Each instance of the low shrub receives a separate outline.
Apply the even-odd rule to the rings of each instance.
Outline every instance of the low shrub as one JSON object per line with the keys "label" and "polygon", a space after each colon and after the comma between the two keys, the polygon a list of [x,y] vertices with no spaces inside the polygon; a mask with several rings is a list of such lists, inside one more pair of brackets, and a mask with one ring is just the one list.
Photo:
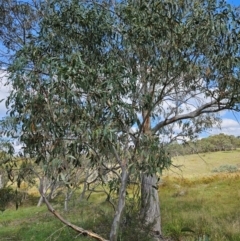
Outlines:
{"label": "low shrub", "polygon": [[1,212],[5,211],[6,208],[12,200],[14,200],[15,195],[13,189],[8,187],[4,187],[0,189],[0,210]]}
{"label": "low shrub", "polygon": [[233,165],[222,165],[217,168],[215,168],[211,171],[214,172],[218,172],[216,173],[223,172],[231,172],[229,173],[237,172],[238,170],[237,166]]}

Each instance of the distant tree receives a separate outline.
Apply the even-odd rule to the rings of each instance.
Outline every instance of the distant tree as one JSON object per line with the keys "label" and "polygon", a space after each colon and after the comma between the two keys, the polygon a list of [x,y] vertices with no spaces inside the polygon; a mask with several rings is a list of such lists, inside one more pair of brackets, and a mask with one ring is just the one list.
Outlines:
{"label": "distant tree", "polygon": [[[16,51],[8,69],[12,91],[6,103],[12,116],[16,121],[16,125],[21,126],[20,139],[24,144],[24,153],[36,158],[36,163],[41,163],[46,167],[69,165],[81,165],[81,156],[86,156],[92,167],[109,172],[116,176],[119,184],[118,200],[110,234],[110,241],[116,241],[125,204],[127,186],[133,177],[141,183],[141,200],[140,213],[147,224],[152,224],[153,234],[161,239],[161,219],[157,183],[157,174],[172,163],[164,148],[165,143],[179,139],[187,140],[195,137],[202,131],[210,127],[219,120],[217,113],[225,109],[238,110],[239,93],[239,14],[224,1],[209,0],[145,1],[134,0],[108,3],[100,1],[70,1],[50,0],[39,3],[41,17],[37,19],[37,30],[30,33],[35,36],[11,51]],[[100,240],[106,239],[68,223],[60,216],[54,212],[60,220],[76,230],[90,235]],[[53,211],[45,195],[40,192],[50,210]],[[29,1],[26,6],[32,9]],[[10,31],[15,30],[10,26]]]}
{"label": "distant tree", "polygon": [[232,135],[226,135],[222,133],[221,134],[210,136],[206,138],[203,138],[199,140],[195,140],[186,142],[183,145],[180,141],[179,143],[175,142],[175,143],[168,146],[167,149],[172,155],[173,156],[181,154],[183,155],[186,154],[200,153],[209,152],[220,151],[224,150],[226,151],[234,149],[239,148],[240,146],[239,138]]}

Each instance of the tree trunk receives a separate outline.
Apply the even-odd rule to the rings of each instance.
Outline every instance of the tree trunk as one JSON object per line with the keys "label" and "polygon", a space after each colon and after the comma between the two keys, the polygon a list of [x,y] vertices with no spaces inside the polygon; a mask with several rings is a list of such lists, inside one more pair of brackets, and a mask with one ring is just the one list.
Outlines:
{"label": "tree trunk", "polygon": [[41,196],[40,196],[37,206],[38,207],[40,207],[42,205],[43,201],[43,197]]}
{"label": "tree trunk", "polygon": [[73,193],[73,190],[72,190],[68,188],[68,189],[65,195],[64,206],[64,211],[68,211],[68,206],[69,200],[70,200]]}
{"label": "tree trunk", "polygon": [[2,173],[1,175],[0,173],[0,189],[3,188]]}
{"label": "tree trunk", "polygon": [[125,206],[126,192],[128,177],[128,173],[125,167],[124,169],[123,167],[122,171],[121,184],[119,193],[119,197],[117,209],[116,208],[115,214],[110,233],[110,241],[117,241],[118,234],[121,218],[123,211]]}
{"label": "tree trunk", "polygon": [[[40,183],[39,188],[41,194],[42,192],[45,196],[47,189],[48,191],[49,185],[50,187],[47,177],[43,176],[40,180]],[[42,205],[43,201],[44,201],[42,196],[40,196],[37,206],[38,207],[40,207]]]}
{"label": "tree trunk", "polygon": [[[155,174],[143,173],[141,177],[141,215],[146,225],[150,224],[152,228],[153,233],[155,237],[161,237],[161,225],[160,206],[159,197],[157,187],[157,178]],[[154,85],[148,84],[149,80],[146,79],[150,70],[148,66],[144,62],[140,67],[141,79],[142,88],[142,92],[143,96],[148,96],[148,98],[142,98],[145,102],[144,104],[145,108],[143,108],[142,113],[142,117],[143,121],[142,126],[142,130],[143,134],[149,137],[153,135],[151,128],[151,121],[152,107],[154,104],[153,100],[154,100]]]}
{"label": "tree trunk", "polygon": [[87,183],[88,182],[84,181],[83,188],[83,190],[81,194],[80,195],[79,201],[81,202],[85,197],[86,189],[87,191]]}
{"label": "tree trunk", "polygon": [[141,214],[147,224],[153,224],[152,229],[155,235],[160,236],[161,234],[161,225],[160,206],[159,197],[157,187],[157,179],[156,175],[150,175],[144,174],[142,175],[141,186]]}

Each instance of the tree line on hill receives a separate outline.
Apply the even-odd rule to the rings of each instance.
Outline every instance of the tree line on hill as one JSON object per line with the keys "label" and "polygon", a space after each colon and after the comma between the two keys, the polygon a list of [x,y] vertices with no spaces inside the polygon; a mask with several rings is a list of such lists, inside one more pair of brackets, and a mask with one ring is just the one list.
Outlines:
{"label": "tree line on hill", "polygon": [[168,153],[172,156],[185,155],[189,154],[204,153],[208,152],[225,151],[235,150],[235,149],[240,147],[240,138],[238,135],[237,137],[233,135],[228,135],[221,133],[221,134],[210,136],[209,137],[196,140],[182,143],[175,142],[171,144],[167,147]]}

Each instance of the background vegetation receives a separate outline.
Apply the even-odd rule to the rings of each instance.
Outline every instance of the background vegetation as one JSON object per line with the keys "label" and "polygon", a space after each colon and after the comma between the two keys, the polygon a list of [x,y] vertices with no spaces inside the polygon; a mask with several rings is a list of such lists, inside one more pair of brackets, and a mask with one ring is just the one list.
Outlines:
{"label": "background vegetation", "polygon": [[177,142],[175,142],[167,146],[168,153],[172,155],[170,156],[178,156],[190,154],[204,153],[208,152],[223,151],[235,150],[235,149],[240,147],[240,137],[236,137],[232,135],[226,135],[222,133],[218,135],[209,136],[209,137],[196,140],[192,141],[186,141],[180,144]]}
{"label": "background vegetation", "polygon": [[[239,189],[240,181],[240,173],[238,170],[240,163],[240,149],[235,150],[188,155],[174,158],[172,163],[176,166],[181,166],[181,168],[173,167],[169,170],[164,172],[159,183],[159,191],[162,208],[163,234],[172,240],[177,241],[198,241],[202,240],[221,241],[236,241],[240,240],[239,217],[240,213],[239,208],[240,193]],[[0,240],[9,239],[15,241],[21,241],[34,240],[38,241],[49,240],[75,240],[88,241],[90,239],[76,233],[60,223],[49,213],[44,205],[40,207],[36,207],[38,199],[36,188],[30,188],[27,196],[22,203],[20,207],[16,211],[15,202],[10,202],[6,208],[0,215]],[[96,193],[91,195],[88,200],[84,198],[80,203],[76,192],[69,205],[69,209],[65,214],[67,219],[85,228],[88,228],[105,236],[107,236],[110,227],[111,217],[113,211],[110,203],[106,201],[105,195]],[[118,240],[136,240],[151,240],[143,236],[136,227],[134,215],[136,214],[131,206],[128,206],[126,210],[128,214],[127,218],[121,225],[121,232]],[[226,171],[216,173],[211,170],[225,165],[232,165],[237,167],[234,173]],[[58,202],[65,197],[61,192],[54,202],[54,206],[58,211],[63,212],[64,208],[63,202]],[[130,200],[133,189],[130,187],[129,192],[128,200]],[[78,217],[74,214],[80,209]],[[21,191],[26,190],[23,185]]]}

